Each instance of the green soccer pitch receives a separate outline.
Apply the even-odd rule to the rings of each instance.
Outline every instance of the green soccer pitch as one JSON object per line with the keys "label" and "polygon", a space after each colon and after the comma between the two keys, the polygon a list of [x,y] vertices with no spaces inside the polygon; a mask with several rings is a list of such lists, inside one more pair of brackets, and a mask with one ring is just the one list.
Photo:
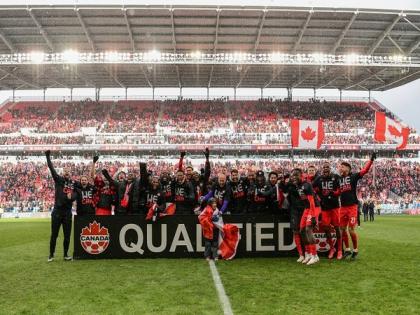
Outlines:
{"label": "green soccer pitch", "polygon": [[[204,314],[223,314],[208,263],[203,259],[93,260],[64,262],[62,258],[62,230],[57,243],[56,261],[47,264],[50,226],[48,220],[0,219],[0,314]],[[420,314],[420,217],[396,216],[380,216],[372,223],[362,223],[362,227],[358,229],[360,241],[360,253],[357,261],[329,261],[324,257],[319,264],[307,266],[296,263],[296,258],[281,258],[235,259],[231,261],[218,261],[216,265],[234,314]]]}

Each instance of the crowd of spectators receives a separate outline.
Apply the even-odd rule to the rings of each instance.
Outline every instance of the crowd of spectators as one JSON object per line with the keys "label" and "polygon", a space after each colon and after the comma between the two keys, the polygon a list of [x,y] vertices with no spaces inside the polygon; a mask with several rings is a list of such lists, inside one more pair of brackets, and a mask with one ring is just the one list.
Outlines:
{"label": "crowd of spectators", "polygon": [[[76,102],[52,102],[18,103],[8,110],[12,120],[0,123],[0,134],[17,133],[14,139],[0,135],[0,144],[72,144],[76,143],[87,144],[91,143],[104,144],[190,144],[204,143],[213,144],[290,144],[290,119],[316,119],[320,118],[324,119],[325,144],[373,144],[374,110],[365,103],[303,102],[291,102],[284,100],[263,99],[259,101],[233,101],[223,100],[203,101],[185,100],[96,102],[91,100]],[[80,136],[83,127],[95,128],[97,137]],[[420,137],[416,134],[409,137],[409,144],[420,144]],[[49,135],[45,134],[66,133],[66,136]],[[20,128],[31,128],[23,133]],[[123,133],[128,135],[117,136]]]}
{"label": "crowd of spectators", "polygon": [[[21,160],[12,162],[7,160],[0,160],[0,207],[12,212],[17,206],[20,210],[25,209],[36,211],[37,207],[43,210],[49,210],[53,202],[54,194],[54,185],[45,161],[41,160],[34,161],[28,160]],[[364,199],[369,198],[383,203],[388,202],[402,201],[407,203],[420,202],[420,165],[418,161],[395,159],[380,159],[374,162],[374,168],[362,180],[359,185],[359,197]],[[321,159],[313,160],[296,160],[293,164],[291,160],[251,158],[235,159],[213,159],[211,166],[212,176],[216,176],[218,173],[238,169],[240,175],[245,176],[251,170],[255,171],[262,170],[267,173],[272,170],[288,174],[293,167],[300,167],[304,169],[311,165],[315,165],[319,170],[325,160]],[[131,171],[138,176],[138,162],[131,160],[126,160],[116,157],[107,161],[99,162],[97,166],[98,173],[103,168],[107,168],[112,175],[120,170]],[[89,173],[90,162],[86,160],[57,160],[53,161],[59,173],[63,167],[69,168],[75,179],[79,179],[80,175]],[[147,165],[149,171],[159,176],[162,171],[167,170],[174,172],[177,164],[172,160],[149,158]],[[356,159],[347,159],[356,171],[363,166],[366,160]],[[185,163],[192,165],[197,171],[204,166],[201,160],[189,160]],[[337,170],[341,159],[330,160],[333,169]]]}
{"label": "crowd of spectators", "polygon": [[162,103],[162,116],[159,122],[159,126],[171,128],[173,131],[183,133],[206,133],[221,128],[230,128],[228,115],[225,109],[225,104],[221,101],[184,101],[166,101]]}
{"label": "crowd of spectators", "polygon": [[159,103],[153,102],[144,102],[140,103],[136,102],[124,101],[126,102],[120,102],[115,105],[108,118],[103,125],[100,131],[104,133],[154,133],[156,130],[156,126],[159,114]]}

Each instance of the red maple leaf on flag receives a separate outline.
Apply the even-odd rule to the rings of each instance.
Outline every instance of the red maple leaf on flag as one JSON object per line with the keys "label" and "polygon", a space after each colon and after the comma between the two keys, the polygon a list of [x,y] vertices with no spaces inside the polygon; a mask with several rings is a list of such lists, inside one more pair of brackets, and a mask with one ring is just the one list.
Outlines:
{"label": "red maple leaf on flag", "polygon": [[314,139],[316,135],[316,132],[314,131],[308,126],[305,130],[301,131],[301,135],[303,139],[309,142],[310,141]]}
{"label": "red maple leaf on flag", "polygon": [[391,135],[395,136],[396,137],[401,137],[402,135],[402,134],[395,126],[391,125],[390,126],[389,124],[388,129]]}

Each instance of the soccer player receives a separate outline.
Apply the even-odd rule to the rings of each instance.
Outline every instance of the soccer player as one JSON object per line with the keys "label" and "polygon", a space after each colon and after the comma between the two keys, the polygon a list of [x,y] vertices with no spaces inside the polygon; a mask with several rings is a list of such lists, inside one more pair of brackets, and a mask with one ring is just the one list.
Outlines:
{"label": "soccer player", "polygon": [[152,216],[154,222],[159,215],[159,214],[164,212],[166,207],[165,195],[160,186],[159,179],[157,176],[153,176],[150,183],[145,190],[144,195],[145,200],[141,203],[145,205],[145,213],[149,213],[151,207],[156,206],[155,210]]}
{"label": "soccer player", "polygon": [[196,200],[197,204],[200,199],[200,197],[207,194],[209,190],[209,184],[210,174],[211,172],[210,167],[209,156],[210,152],[208,148],[206,148],[204,153],[206,160],[204,169],[201,169],[201,174],[195,171],[193,171],[192,176],[190,181],[192,184],[194,188]]}
{"label": "soccer player", "polygon": [[129,172],[126,179],[124,177],[120,178],[121,172],[118,176],[119,180],[115,180],[109,175],[108,171],[105,170],[101,171],[110,184],[114,186],[117,192],[117,199],[114,211],[116,215],[120,215],[140,213],[140,204],[139,200],[142,189],[144,190],[147,184],[148,176],[146,165],[146,163],[140,163],[140,180],[137,180],[132,172]]}
{"label": "soccer player", "polygon": [[282,182],[279,182],[279,177],[277,172],[271,171],[269,174],[269,185],[271,189],[271,193],[270,208],[272,213],[274,214],[278,214],[282,213],[280,211],[283,207],[283,205],[285,198],[283,191],[283,186],[284,186]]}
{"label": "soccer player", "polygon": [[[376,158],[376,153],[373,152],[370,159],[361,171],[356,173],[351,173],[351,165],[346,162],[342,162],[339,169],[340,171],[340,193],[341,191],[340,199],[341,203],[340,216],[340,222],[342,235],[345,246],[346,247],[343,256],[345,258],[351,255],[351,259],[356,259],[358,252],[358,237],[355,228],[357,224],[358,207],[357,186],[358,181],[366,174],[367,174]],[[347,229],[348,228],[352,240],[353,248],[353,252],[350,251]]]}
{"label": "soccer player", "polygon": [[259,170],[256,174],[256,178],[255,183],[250,184],[248,191],[249,204],[248,207],[248,213],[257,214],[269,213],[270,208],[269,208],[271,197],[271,191],[270,187],[266,183],[265,175],[263,171]]}
{"label": "soccer player", "polygon": [[168,170],[163,170],[160,177],[160,182],[162,190],[164,193],[165,199],[167,200],[171,200],[172,198],[172,183],[173,181],[171,176]]}
{"label": "soccer player", "polygon": [[89,179],[88,176],[82,175],[79,182],[75,182],[76,202],[77,208],[76,206],[76,211],[77,215],[95,214],[95,194],[97,189],[93,183],[95,168],[94,166],[98,159],[98,155],[93,158],[93,162]]}
{"label": "soccer player", "polygon": [[[314,181],[313,188],[320,198],[321,208],[322,226],[325,231],[327,238],[327,242],[330,247],[328,258],[332,259],[337,251],[337,258],[338,260],[342,259],[342,241],[340,227],[340,206],[339,202],[340,188],[340,179],[338,174],[332,174],[329,162],[324,162],[322,169],[322,175],[317,177]],[[335,249],[331,233],[335,230],[336,234],[337,244],[337,250]]]}
{"label": "soccer player", "polygon": [[202,197],[202,201],[207,201],[211,198],[215,198],[218,207],[221,213],[222,214],[226,213],[228,208],[228,205],[231,199],[232,192],[228,183],[227,182],[226,175],[221,173],[218,176],[217,183],[214,184],[210,190],[206,195]]}
{"label": "soccer player", "polygon": [[50,253],[48,258],[48,262],[52,262],[54,260],[54,256],[58,234],[61,226],[63,227],[64,241],[63,239],[64,260],[68,261],[72,260],[72,257],[68,255],[72,225],[72,203],[75,199],[74,187],[75,183],[71,178],[69,169],[64,167],[62,175],[58,175],[51,161],[51,151],[47,150],[45,153],[48,167],[50,171],[55,184],[55,196],[54,207],[51,216],[51,226],[50,249]]}
{"label": "soccer player", "polygon": [[195,198],[194,189],[192,185],[186,178],[185,174],[182,170],[178,170],[176,174],[176,181],[172,183],[172,196],[173,200],[172,200],[175,204],[176,210],[176,214],[193,214],[193,207],[195,202]]}
{"label": "soccer player", "polygon": [[95,215],[112,215],[112,206],[116,205],[117,198],[117,194],[116,189],[114,185],[114,181],[109,180],[110,176],[105,168],[102,173],[105,178],[105,181],[100,174],[95,177],[94,183],[97,190],[95,196],[96,204]]}
{"label": "soccer player", "polygon": [[[315,240],[313,235],[312,228],[317,224],[314,216],[315,210],[314,192],[312,186],[309,182],[303,180],[303,173],[301,169],[296,168],[292,172],[289,182],[286,187],[291,211],[291,226],[294,232],[295,241],[299,255],[299,259],[296,261],[309,265],[319,262],[319,258],[317,257]],[[303,256],[302,241],[305,245],[305,256]]]}
{"label": "soccer player", "polygon": [[232,192],[231,201],[228,206],[228,211],[232,214],[241,214],[247,212],[247,203],[248,186],[246,178],[239,178],[239,174],[237,169],[232,169],[229,184]]}
{"label": "soccer player", "polygon": [[[307,170],[307,173],[306,180],[313,185],[314,180],[318,177],[318,174],[316,169],[314,165],[310,165]],[[318,224],[320,214],[321,214],[320,200],[318,195],[316,193],[315,196],[315,217]]]}

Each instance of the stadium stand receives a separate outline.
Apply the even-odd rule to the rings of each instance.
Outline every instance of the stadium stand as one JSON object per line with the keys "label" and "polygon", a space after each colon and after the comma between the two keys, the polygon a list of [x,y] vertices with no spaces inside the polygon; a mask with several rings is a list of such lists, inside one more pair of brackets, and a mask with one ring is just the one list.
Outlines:
{"label": "stadium stand", "polygon": [[[4,105],[6,109],[0,117],[0,144],[143,144],[290,144],[290,131],[289,122],[290,118],[307,119],[324,119],[325,144],[373,144],[374,108],[371,104],[360,102],[294,102],[266,99],[258,101],[197,101],[189,100],[96,102],[89,100],[77,102],[23,102]],[[420,139],[413,129],[409,139],[409,144],[420,144]]]}

